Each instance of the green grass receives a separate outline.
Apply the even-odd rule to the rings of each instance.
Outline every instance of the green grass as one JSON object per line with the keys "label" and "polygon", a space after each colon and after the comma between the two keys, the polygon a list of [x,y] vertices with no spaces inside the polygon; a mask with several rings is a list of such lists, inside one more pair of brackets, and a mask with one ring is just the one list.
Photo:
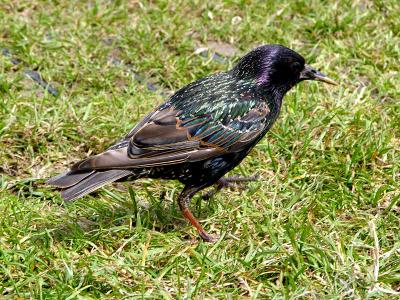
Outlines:
{"label": "green grass", "polygon": [[[215,298],[360,299],[369,298],[394,299],[400,296],[400,83],[399,68],[400,46],[400,6],[398,1],[331,1],[324,4],[319,1],[214,1],[212,5],[202,1],[141,1],[54,2],[33,0],[0,2],[0,48],[6,48],[23,63],[14,66],[9,57],[0,57],[0,299],[116,299],[127,298],[166,299]],[[244,191],[226,189],[207,202],[194,198],[193,210],[207,230],[224,237],[213,246],[199,241],[197,233],[182,217],[175,202],[182,185],[172,181],[146,180],[110,186],[73,203],[63,203],[58,193],[43,184],[44,179],[63,170],[74,161],[103,150],[125,133],[152,108],[163,101],[163,97],[151,91],[132,77],[137,73],[158,84],[166,94],[208,73],[226,70],[228,66],[193,53],[212,42],[230,43],[236,50],[236,57],[229,57],[230,64],[253,47],[265,43],[282,43],[302,53],[309,63],[341,82],[338,88],[311,82],[302,83],[286,96],[280,118],[270,132],[232,174],[259,174],[263,178]],[[52,96],[25,75],[24,68],[35,69],[61,93],[58,97]],[[112,64],[113,59],[119,59],[123,64]]]}

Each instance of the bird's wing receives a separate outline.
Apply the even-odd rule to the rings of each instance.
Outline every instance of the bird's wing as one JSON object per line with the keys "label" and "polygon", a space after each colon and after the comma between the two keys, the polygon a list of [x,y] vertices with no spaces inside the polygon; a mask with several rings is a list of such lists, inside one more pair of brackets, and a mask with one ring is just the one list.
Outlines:
{"label": "bird's wing", "polygon": [[[85,170],[117,168],[135,168],[159,166],[204,160],[208,158],[226,153],[241,151],[260,137],[269,120],[268,115],[270,111],[266,102],[255,99],[255,94],[220,89],[204,94],[204,86],[199,86],[202,93],[209,98],[201,99],[202,95],[196,94],[189,84],[189,91],[179,91],[167,102],[149,114],[128,133],[125,138],[110,148],[105,152],[88,158],[74,165],[71,170]],[[179,95],[185,95],[184,101],[180,101]]]}
{"label": "bird's wing", "polygon": [[151,114],[151,118],[147,118],[146,122],[141,122],[124,140],[105,152],[88,158],[74,165],[71,170],[89,170],[119,168],[133,168],[158,166],[203,160],[225,153],[240,151],[260,136],[266,125],[266,117],[269,111],[267,107],[255,107],[224,124],[220,121],[213,120],[212,116],[204,114],[187,118],[179,118],[180,112],[171,107]]}
{"label": "bird's wing", "polygon": [[[216,119],[210,116],[194,117],[183,118],[183,120],[178,119],[177,128],[186,130],[189,141],[198,141],[201,146],[219,149],[224,152],[234,152],[241,151],[261,135],[268,121],[269,107],[264,103],[258,103],[253,107],[249,107],[244,111],[235,114],[231,109],[231,114],[228,120],[222,119]],[[236,108],[242,109],[240,102]]]}

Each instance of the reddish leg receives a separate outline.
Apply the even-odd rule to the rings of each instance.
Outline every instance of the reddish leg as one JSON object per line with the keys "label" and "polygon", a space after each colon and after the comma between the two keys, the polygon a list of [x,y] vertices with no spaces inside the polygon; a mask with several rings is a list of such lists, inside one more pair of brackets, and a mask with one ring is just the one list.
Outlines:
{"label": "reddish leg", "polygon": [[185,186],[185,187],[181,193],[178,198],[178,203],[181,210],[184,216],[197,230],[204,241],[209,242],[216,242],[219,238],[219,237],[208,234],[203,228],[195,217],[194,217],[189,208],[190,202],[191,199],[196,192],[200,190],[205,187],[191,187]]}

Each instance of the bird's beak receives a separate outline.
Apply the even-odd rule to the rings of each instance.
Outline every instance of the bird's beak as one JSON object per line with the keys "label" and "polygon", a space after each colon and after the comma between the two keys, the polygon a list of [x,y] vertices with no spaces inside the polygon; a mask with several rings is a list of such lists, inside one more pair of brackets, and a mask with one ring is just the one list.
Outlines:
{"label": "bird's beak", "polygon": [[308,65],[305,65],[303,70],[301,71],[300,76],[300,80],[315,80],[324,82],[330,84],[334,85],[338,85],[335,81],[331,79],[322,73],[316,70]]}

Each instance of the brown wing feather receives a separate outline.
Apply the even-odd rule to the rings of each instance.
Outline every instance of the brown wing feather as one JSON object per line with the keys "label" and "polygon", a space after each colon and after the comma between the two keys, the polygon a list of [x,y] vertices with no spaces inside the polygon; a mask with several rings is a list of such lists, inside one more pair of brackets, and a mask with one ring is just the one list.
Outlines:
{"label": "brown wing feather", "polygon": [[180,151],[190,149],[199,149],[200,145],[198,141],[191,140],[188,138],[187,129],[178,127],[178,120],[177,116],[180,112],[171,108],[153,112],[147,119],[145,123],[142,122],[138,127],[125,137],[129,139],[128,154],[130,158],[145,157],[151,157],[161,155],[165,152]]}
{"label": "brown wing feather", "polygon": [[127,147],[114,150],[109,150],[100,154],[90,157],[75,164],[71,167],[71,171],[97,170],[110,169],[125,169],[136,168],[151,167],[197,161],[209,158],[221,154],[220,150],[211,148],[196,150],[164,153],[154,157],[134,158],[130,158],[127,154]]}
{"label": "brown wing feather", "polygon": [[[222,125],[214,126],[210,130],[206,130],[201,133],[196,134],[197,129],[203,125],[207,120],[204,115],[198,116],[202,121],[186,127],[179,118],[180,111],[171,108],[160,111],[153,112],[146,122],[139,125],[141,126],[129,134],[130,143],[128,149],[128,154],[132,159],[140,155],[143,157],[148,157],[160,154],[164,151],[180,151],[185,149],[216,148],[222,151],[226,150],[223,145],[233,136],[237,136],[236,146],[233,148],[237,149],[239,145],[246,143],[257,137],[261,132],[265,124],[262,122],[269,113],[269,109],[267,105],[263,105],[250,110],[240,118],[236,120],[242,123],[260,123],[259,127],[252,130],[246,130],[242,132],[227,125]],[[220,132],[219,137],[210,142],[208,138],[217,132]],[[196,117],[191,118],[193,119],[185,120],[186,124],[192,124]]]}
{"label": "brown wing feather", "polygon": [[[149,167],[183,163],[203,160],[231,151],[240,151],[250,142],[260,136],[263,129],[264,123],[260,121],[269,113],[265,110],[255,109],[250,110],[240,119],[234,121],[244,123],[257,121],[261,125],[251,130],[246,130],[242,131],[231,128],[225,125],[210,125],[210,129],[196,135],[194,132],[201,126],[207,125],[206,121],[196,122],[192,125],[188,126],[184,126],[179,118],[179,111],[169,108],[164,110],[152,112],[147,116],[131,131],[121,143],[126,145],[119,147],[112,147],[108,150],[100,154],[88,158],[79,162],[72,166],[71,170],[75,171],[113,169],[123,169]],[[217,132],[222,133],[219,138],[209,143],[209,137]],[[235,139],[234,143],[230,143],[228,149],[223,147],[234,137]],[[202,114],[202,120],[207,120]],[[190,120],[191,124],[195,118]]]}

